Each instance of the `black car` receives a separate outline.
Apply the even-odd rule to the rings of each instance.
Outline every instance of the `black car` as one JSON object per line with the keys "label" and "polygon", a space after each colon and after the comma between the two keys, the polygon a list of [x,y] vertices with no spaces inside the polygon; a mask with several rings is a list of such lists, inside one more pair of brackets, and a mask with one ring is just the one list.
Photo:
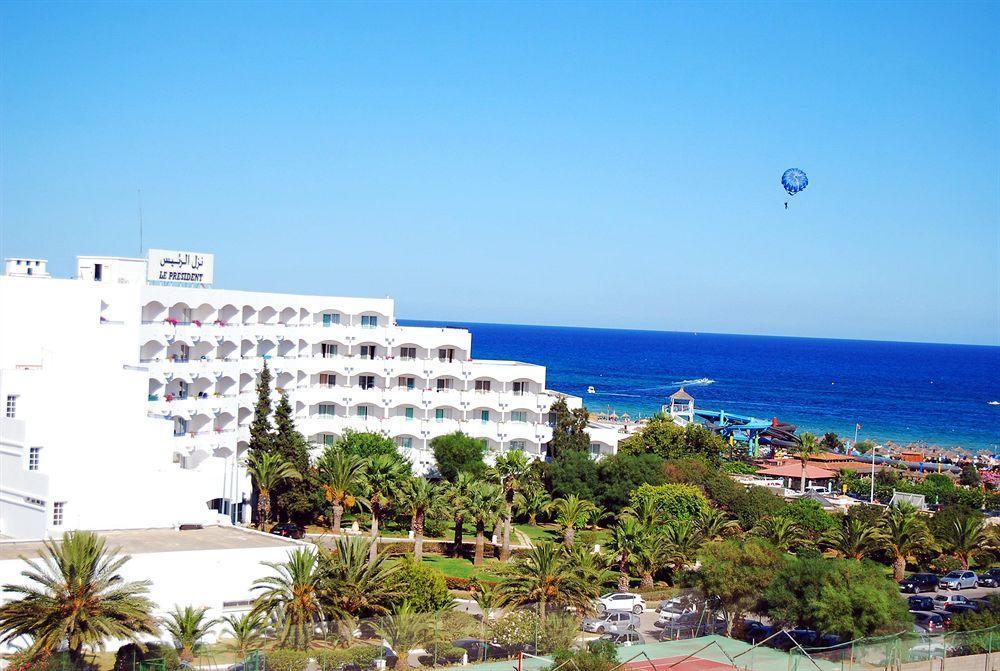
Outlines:
{"label": "black car", "polygon": [[301,539],[304,537],[305,533],[304,529],[299,525],[292,523],[281,523],[271,528],[270,533],[272,534],[294,539]]}
{"label": "black car", "polygon": [[908,592],[916,594],[923,592],[932,592],[938,590],[939,579],[936,575],[928,573],[919,573],[905,578],[899,582],[900,587],[903,592]]}
{"label": "black car", "polygon": [[1000,587],[1000,568],[992,568],[978,575],[978,585],[981,587],[986,587],[993,588]]}
{"label": "black car", "polygon": [[759,643],[773,634],[775,629],[772,626],[766,625],[756,620],[746,620],[743,624],[743,639],[753,644]]}
{"label": "black car", "polygon": [[949,628],[951,624],[953,613],[947,610],[941,609],[937,609],[932,612],[938,616],[942,619],[942,624],[945,628]]}
{"label": "black car", "polygon": [[934,611],[935,607],[934,599],[927,596],[910,596],[908,599],[908,609],[912,611]]}
{"label": "black car", "polygon": [[805,648],[814,647],[819,637],[818,633],[813,630],[796,628],[785,632],[785,635],[779,635],[769,641],[769,645],[778,649],[787,651],[799,646]]}
{"label": "black car", "polygon": [[950,604],[944,609],[955,616],[971,612],[974,613],[979,612],[979,607],[971,602],[963,604]]}

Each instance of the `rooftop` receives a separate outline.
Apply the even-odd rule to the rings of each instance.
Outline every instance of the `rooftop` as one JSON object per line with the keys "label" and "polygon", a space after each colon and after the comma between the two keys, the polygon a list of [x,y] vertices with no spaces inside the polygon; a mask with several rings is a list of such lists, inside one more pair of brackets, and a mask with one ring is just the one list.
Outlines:
{"label": "rooftop", "polygon": [[[95,531],[106,540],[109,548],[120,548],[124,553],[133,555],[148,553],[278,547],[283,546],[295,546],[296,542],[274,535],[264,534],[236,527],[220,526],[209,526],[201,529],[180,531],[170,528]],[[44,543],[38,540],[24,541],[6,541],[0,541],[0,560],[16,559],[22,556],[34,559],[44,547]]]}
{"label": "rooftop", "polygon": [[[781,477],[801,477],[802,473],[802,468],[801,463],[797,462],[767,468],[757,471],[757,475]],[[835,472],[815,466],[806,464],[805,474],[807,479],[824,479],[833,478],[837,475]]]}

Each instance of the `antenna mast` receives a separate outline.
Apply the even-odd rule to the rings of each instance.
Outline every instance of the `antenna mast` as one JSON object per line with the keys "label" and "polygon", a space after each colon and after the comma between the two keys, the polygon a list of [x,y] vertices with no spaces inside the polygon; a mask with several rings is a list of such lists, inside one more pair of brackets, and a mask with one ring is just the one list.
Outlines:
{"label": "antenna mast", "polygon": [[138,216],[139,238],[139,253],[138,255],[141,259],[143,252],[143,213],[141,189],[137,189],[138,203]]}

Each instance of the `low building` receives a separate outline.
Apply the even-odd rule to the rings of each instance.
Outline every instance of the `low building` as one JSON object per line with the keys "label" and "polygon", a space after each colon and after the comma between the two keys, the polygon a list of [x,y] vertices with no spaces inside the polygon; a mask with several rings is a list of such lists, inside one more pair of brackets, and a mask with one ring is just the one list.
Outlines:
{"label": "low building", "polygon": [[[799,491],[801,484],[801,479],[803,471],[801,463],[789,461],[781,465],[764,468],[757,471],[757,475],[773,478],[780,478],[785,488]],[[838,477],[838,473],[808,463],[805,468],[806,487],[819,487],[827,491],[831,491],[834,480]]]}

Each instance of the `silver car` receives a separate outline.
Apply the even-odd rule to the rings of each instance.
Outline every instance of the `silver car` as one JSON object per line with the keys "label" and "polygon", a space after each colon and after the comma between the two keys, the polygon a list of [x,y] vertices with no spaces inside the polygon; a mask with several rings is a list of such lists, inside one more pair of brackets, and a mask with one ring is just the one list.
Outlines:
{"label": "silver car", "polygon": [[964,571],[952,571],[940,579],[939,584],[939,588],[960,590],[966,588],[976,588],[978,585],[978,576],[972,571],[966,570]]}
{"label": "silver car", "polygon": [[584,631],[601,634],[608,633],[612,633],[616,634],[636,630],[640,622],[639,616],[623,611],[613,611],[590,618],[584,619],[581,626]]}

